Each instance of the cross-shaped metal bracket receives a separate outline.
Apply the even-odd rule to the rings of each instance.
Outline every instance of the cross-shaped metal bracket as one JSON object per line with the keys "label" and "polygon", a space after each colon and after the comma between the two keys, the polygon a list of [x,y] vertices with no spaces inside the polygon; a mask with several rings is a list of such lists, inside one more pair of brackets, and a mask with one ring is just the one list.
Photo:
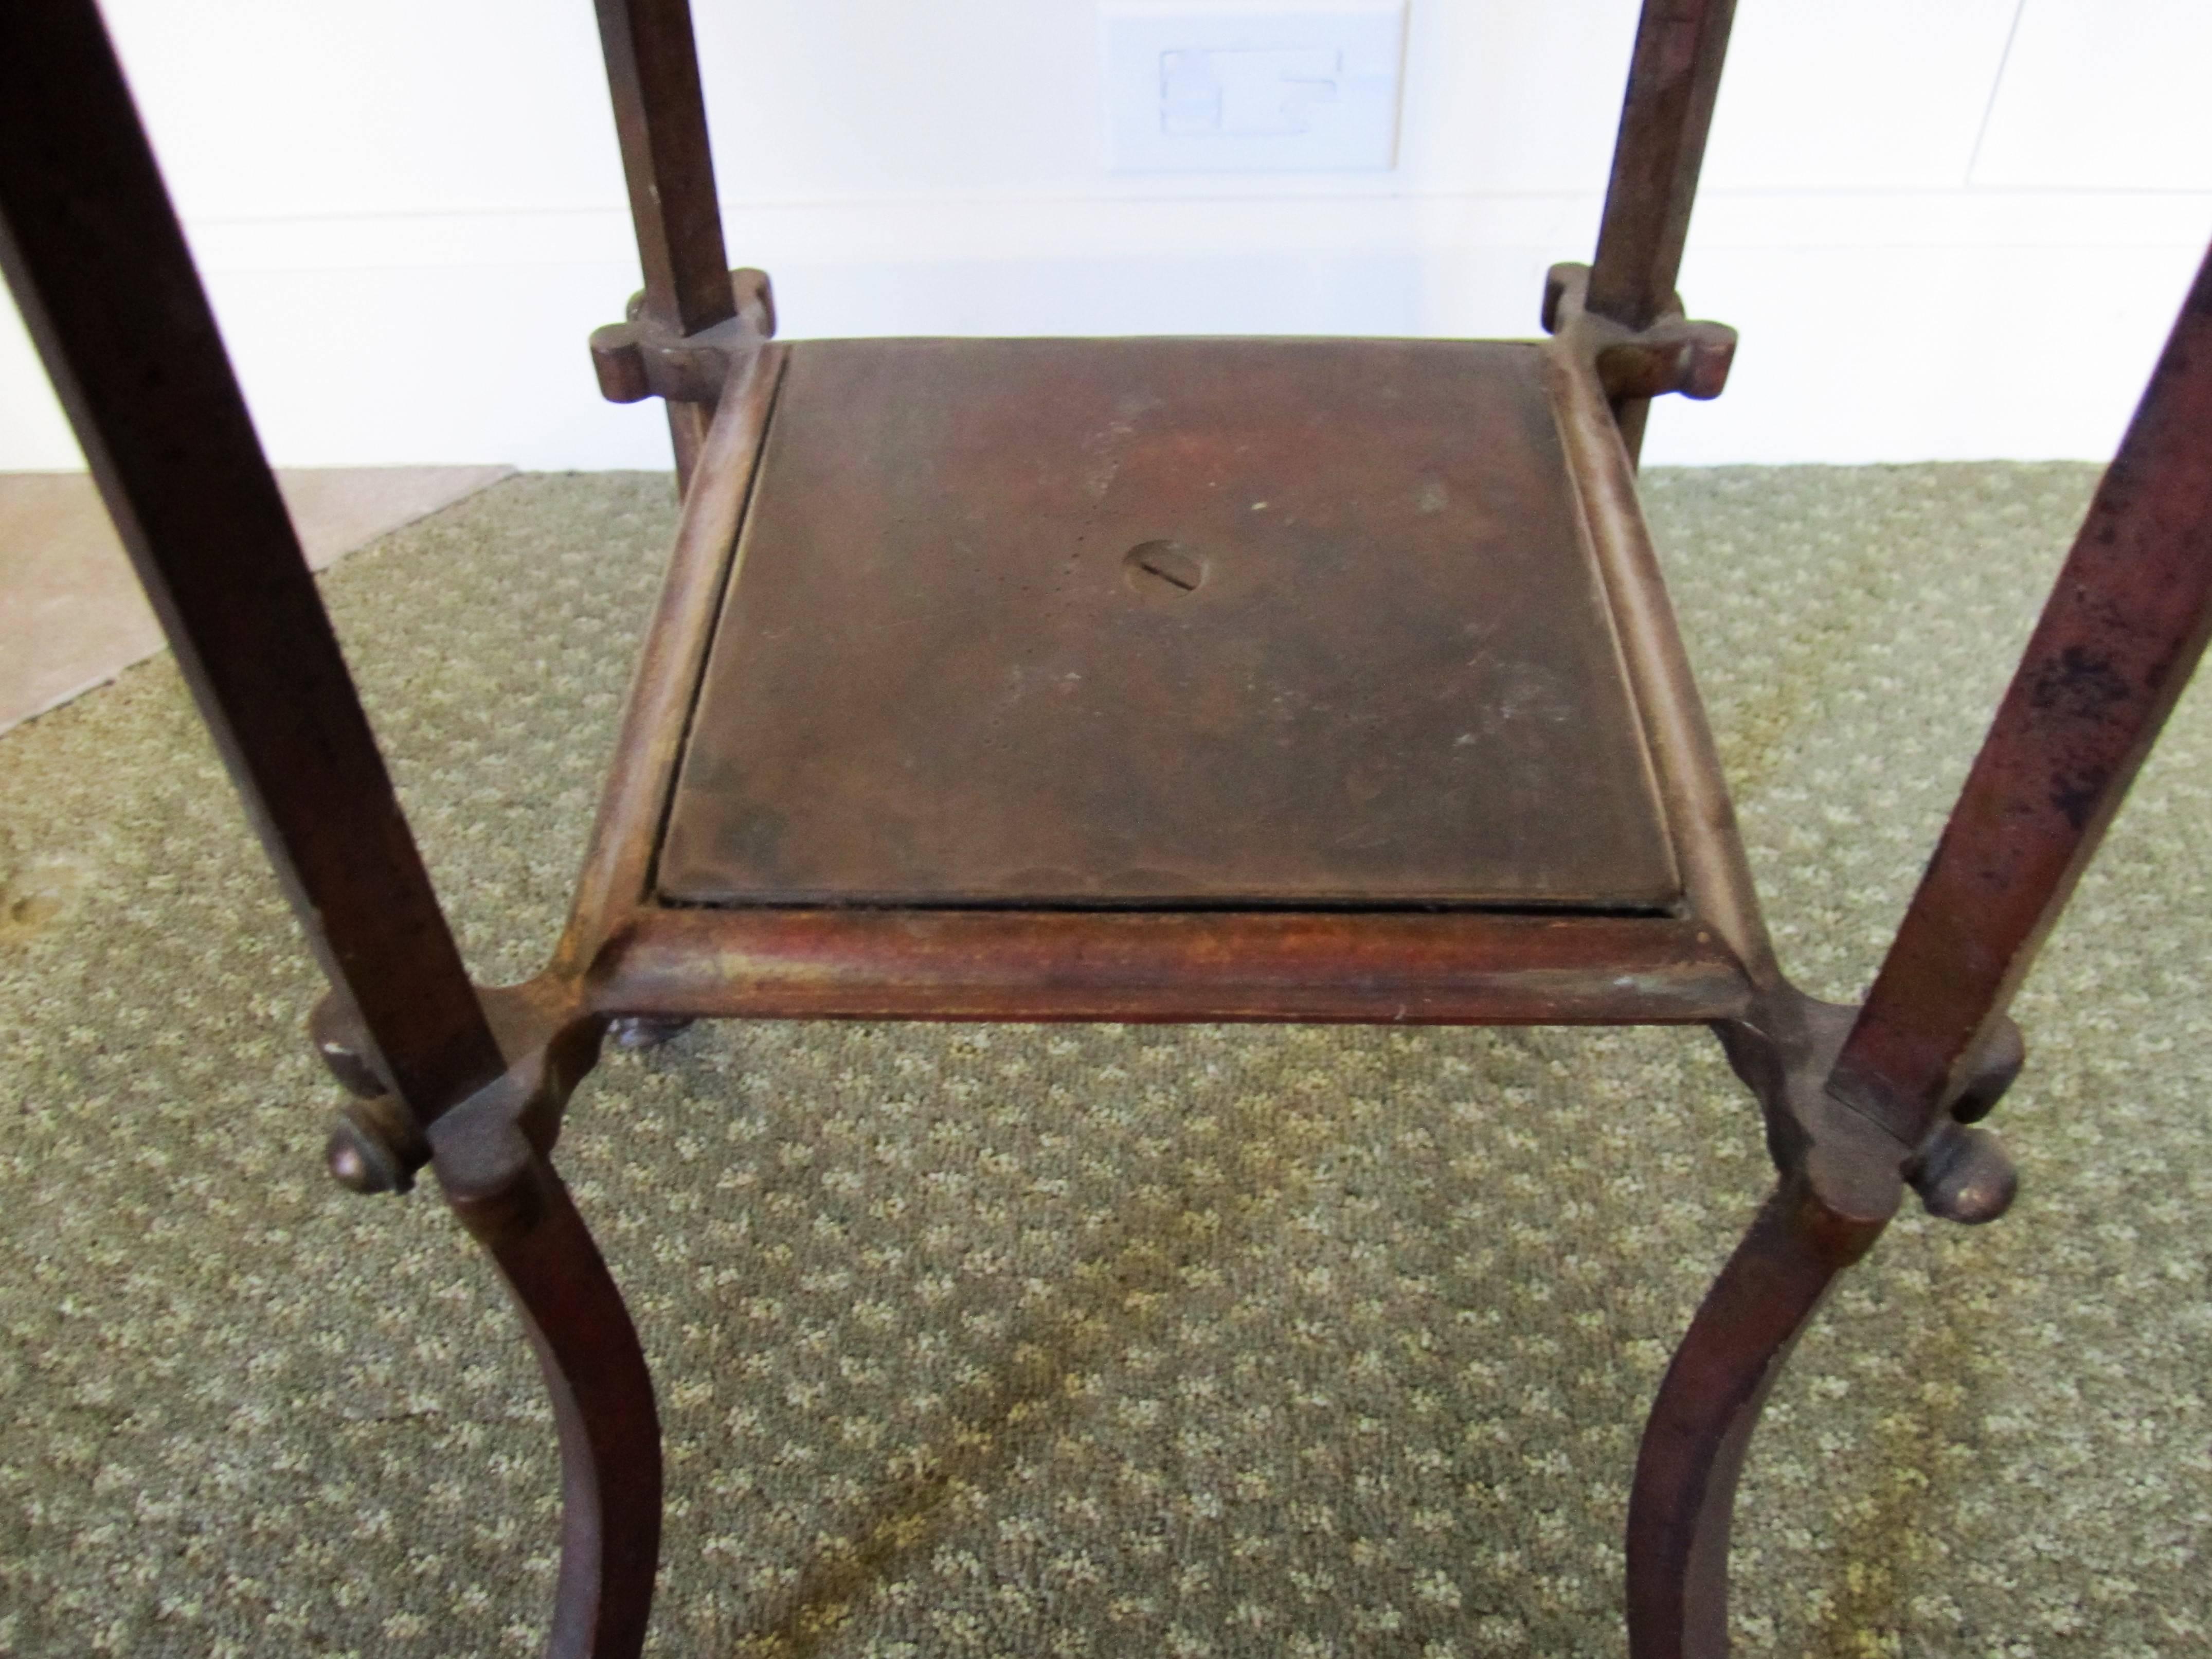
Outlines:
{"label": "cross-shaped metal bracket", "polygon": [[726,320],[694,334],[684,335],[647,312],[643,292],[631,296],[623,323],[600,327],[590,337],[590,349],[601,392],[610,402],[634,403],[652,396],[713,407],[734,366],[774,336],[776,326],[773,294],[767,273],[756,268],[740,268],[730,273],[737,313]]}
{"label": "cross-shaped metal bracket", "polygon": [[1541,318],[1544,331],[1583,345],[1609,399],[1646,398],[1674,392],[1700,401],[1717,398],[1725,387],[1739,337],[1732,327],[1714,322],[1686,320],[1678,295],[1668,310],[1646,328],[1638,331],[1587,308],[1586,299],[1590,268],[1580,263],[1560,263],[1547,270]]}

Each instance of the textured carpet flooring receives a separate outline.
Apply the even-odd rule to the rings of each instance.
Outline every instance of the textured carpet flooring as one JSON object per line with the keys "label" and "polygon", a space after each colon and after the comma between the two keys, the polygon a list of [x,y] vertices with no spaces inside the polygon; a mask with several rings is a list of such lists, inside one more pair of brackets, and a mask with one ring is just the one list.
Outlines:
{"label": "textured carpet flooring", "polygon": [[[1704,1033],[769,1025],[702,1028],[645,1057],[614,1055],[577,1098],[562,1159],[638,1313],[667,1419],[672,1501],[654,1641],[667,1654],[1479,1656],[1620,1653],[1620,1534],[1635,1435],[1668,1350],[1765,1181],[1756,1116]],[[330,1095],[298,1035],[315,976],[166,659],[0,740],[0,1652],[37,1654],[524,1654],[536,1643],[550,1583],[556,1470],[535,1375],[489,1276],[433,1199],[356,1200],[318,1171]],[[1758,1654],[2201,1655],[2212,1644],[2203,1549],[2212,1505],[2205,940],[2212,933],[2212,700],[2192,695],[2020,1005],[2032,1068],[1999,1115],[2027,1179],[2014,1216],[1976,1234],[1905,1220],[1802,1346],[1755,1448],[1739,1533],[1739,1642]],[[1812,991],[1854,995],[1870,974],[2094,476],[2079,466],[1660,473],[1650,501],[1785,957]],[[661,477],[518,477],[356,556],[325,587],[476,972],[521,978],[553,938],[672,518]]]}

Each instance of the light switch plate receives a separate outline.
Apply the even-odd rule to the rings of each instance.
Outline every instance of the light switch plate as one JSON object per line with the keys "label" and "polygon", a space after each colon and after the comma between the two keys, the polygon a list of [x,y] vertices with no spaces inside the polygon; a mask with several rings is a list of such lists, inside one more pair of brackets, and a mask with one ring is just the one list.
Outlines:
{"label": "light switch plate", "polygon": [[1117,173],[1384,170],[1395,166],[1404,40],[1405,0],[1337,0],[1304,5],[1291,0],[1101,0],[1101,24],[1110,157]]}

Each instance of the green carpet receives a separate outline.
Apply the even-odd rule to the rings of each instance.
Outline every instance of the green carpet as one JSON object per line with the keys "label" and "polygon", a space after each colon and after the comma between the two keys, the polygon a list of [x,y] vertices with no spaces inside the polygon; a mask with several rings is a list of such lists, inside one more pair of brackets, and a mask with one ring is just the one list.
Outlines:
{"label": "green carpet", "polygon": [[[1756,1114],[1703,1032],[760,1025],[699,1028],[647,1056],[613,1055],[577,1097],[562,1160],[635,1310],[662,1392],[672,1495],[654,1643],[671,1655],[1450,1656],[1620,1653],[1620,1533],[1635,1437],[1666,1353],[1765,1184]],[[330,1091],[299,1036],[317,978],[166,659],[0,740],[0,1653],[520,1655],[536,1644],[551,1582],[555,1485],[548,1412],[493,1279],[434,1199],[354,1199],[319,1170]],[[2026,1177],[2014,1215],[1971,1234],[1911,1217],[1894,1230],[1800,1350],[1754,1449],[1738,1539],[1740,1647],[1786,1655],[2127,1656],[2206,1653],[2212,1598],[2198,1554],[2212,1509],[2205,937],[2212,921],[2212,701],[2185,708],[2020,1004],[2032,1065],[1998,1118]],[[2095,476],[2079,465],[1661,472],[1649,496],[1784,958],[1811,991],[1850,997],[1869,976]],[[556,929],[673,516],[659,477],[517,477],[347,561],[325,588],[474,970],[487,981],[526,976]]]}

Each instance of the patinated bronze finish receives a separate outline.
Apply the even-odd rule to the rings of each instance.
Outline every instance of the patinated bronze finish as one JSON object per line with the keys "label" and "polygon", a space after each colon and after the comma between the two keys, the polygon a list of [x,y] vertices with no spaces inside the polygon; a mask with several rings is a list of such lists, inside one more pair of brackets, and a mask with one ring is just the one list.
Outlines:
{"label": "patinated bronze finish", "polygon": [[623,1300],[552,1164],[564,1109],[605,1039],[647,1043],[696,1016],[1710,1023],[1762,1109],[1778,1182],[1696,1316],[1659,1391],[1638,1460],[1628,1522],[1629,1645],[1638,1659],[1725,1653],[1728,1535],[1736,1479],[1768,1387],[1837,1276],[1871,1247],[1910,1188],[1937,1215],[1974,1223],[2003,1212],[2017,1184],[1984,1116],[2022,1064],[2006,1005],[2212,631],[2212,261],[2199,280],[1865,1009],[1805,999],[1777,965],[1634,489],[1647,399],[1720,392],[1735,334],[1686,319],[1674,289],[1732,9],[1730,0],[1646,0],[1595,261],[1553,269],[1540,309],[1548,342],[779,342],[766,277],[726,268],[685,0],[598,0],[646,288],[591,352],[608,397],[667,398],[684,495],[678,532],[568,926],[544,972],[523,986],[479,990],[466,981],[276,492],[92,0],[0,9],[0,255],[108,502],[332,984],[313,1040],[354,1100],[331,1137],[332,1173],[359,1191],[403,1190],[425,1165],[509,1285],[552,1395],[563,1468],[563,1547],[548,1652],[627,1659],[642,1645],[659,1547],[661,1467],[652,1384]]}

